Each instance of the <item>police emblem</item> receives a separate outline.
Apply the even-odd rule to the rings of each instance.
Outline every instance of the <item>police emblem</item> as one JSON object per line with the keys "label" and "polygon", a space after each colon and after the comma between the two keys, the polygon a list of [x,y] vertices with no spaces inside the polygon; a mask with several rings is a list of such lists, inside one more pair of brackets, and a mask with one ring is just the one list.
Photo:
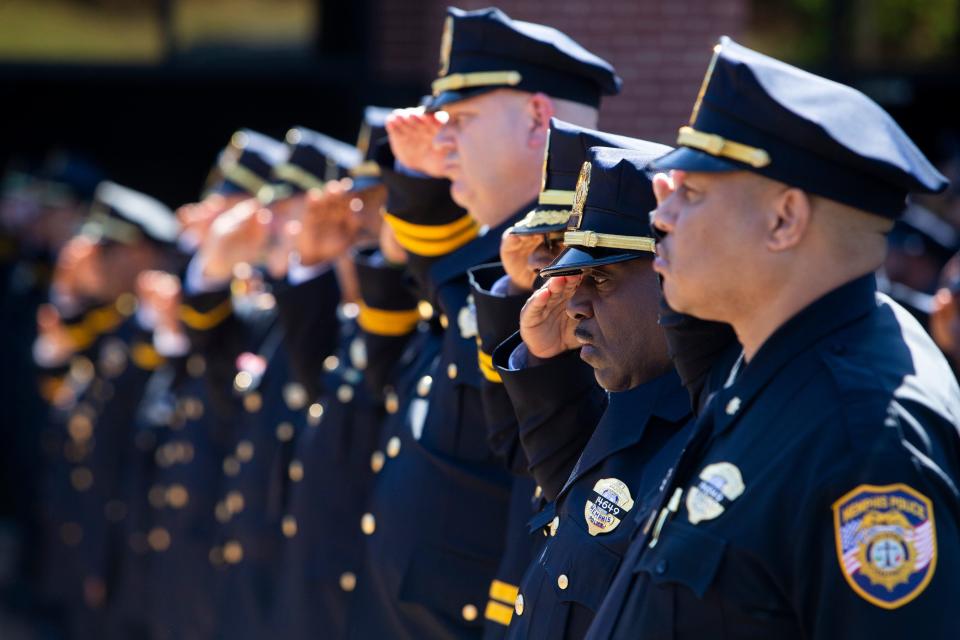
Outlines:
{"label": "police emblem", "polygon": [[476,337],[478,333],[476,309],[473,297],[468,295],[467,304],[458,311],[457,321],[461,337],[467,339]]}
{"label": "police emblem", "polygon": [[621,481],[615,478],[604,478],[596,482],[591,496],[587,499],[584,510],[584,515],[588,528],[588,533],[592,536],[611,532],[618,527],[624,515],[631,510],[634,504],[628,487]]}
{"label": "police emblem", "polygon": [[690,488],[687,494],[686,505],[689,520],[691,524],[696,524],[702,521],[714,519],[721,515],[725,510],[726,506],[741,495],[746,488],[740,471],[735,465],[727,462],[721,462],[708,465],[700,472],[698,483]]}
{"label": "police emblem", "polygon": [[835,537],[839,564],[845,579],[855,592],[869,602],[884,609],[895,609],[918,597],[929,583],[935,571],[937,552],[933,508],[929,499],[905,484],[881,485],[860,485],[833,503]]}
{"label": "police emblem", "polygon": [[588,193],[591,175],[591,166],[590,162],[584,162],[577,180],[572,206],[571,215],[568,221],[568,230],[574,231],[579,230],[582,220],[583,210]]}
{"label": "police emblem", "polygon": [[448,74],[449,68],[450,56],[453,40],[453,18],[448,16],[445,21],[441,41],[440,63],[439,76],[443,77]]}

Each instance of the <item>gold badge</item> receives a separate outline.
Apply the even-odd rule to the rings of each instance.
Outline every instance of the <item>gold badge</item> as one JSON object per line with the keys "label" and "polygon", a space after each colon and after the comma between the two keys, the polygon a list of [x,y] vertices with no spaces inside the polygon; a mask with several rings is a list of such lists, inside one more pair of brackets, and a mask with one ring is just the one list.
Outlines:
{"label": "gold badge", "polygon": [[632,509],[634,503],[628,487],[621,481],[615,478],[605,478],[597,481],[593,489],[593,495],[585,502],[584,515],[590,536],[611,532],[618,527],[624,515]]}
{"label": "gold badge", "polygon": [[743,493],[745,486],[739,469],[733,464],[726,462],[709,464],[700,473],[698,483],[690,488],[687,495],[686,506],[690,523],[695,524],[699,522],[716,518],[724,512],[726,505],[736,499]]}
{"label": "gold badge", "polygon": [[449,69],[450,56],[453,42],[453,18],[449,15],[445,21],[441,41],[439,77],[443,77],[448,73]]}
{"label": "gold badge", "polygon": [[591,165],[588,160],[582,166],[576,186],[571,214],[568,224],[568,230],[576,231],[580,229],[585,202],[588,194],[591,174]]}

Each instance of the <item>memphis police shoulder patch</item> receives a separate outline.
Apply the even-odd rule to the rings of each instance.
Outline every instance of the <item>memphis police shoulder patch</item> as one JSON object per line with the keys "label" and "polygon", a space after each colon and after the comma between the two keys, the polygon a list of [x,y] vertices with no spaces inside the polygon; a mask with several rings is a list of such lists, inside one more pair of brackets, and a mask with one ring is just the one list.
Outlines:
{"label": "memphis police shoulder patch", "polygon": [[897,609],[920,595],[933,577],[937,556],[937,545],[932,501],[906,484],[860,485],[833,503],[834,529],[840,570],[851,588],[868,602],[885,609]]}

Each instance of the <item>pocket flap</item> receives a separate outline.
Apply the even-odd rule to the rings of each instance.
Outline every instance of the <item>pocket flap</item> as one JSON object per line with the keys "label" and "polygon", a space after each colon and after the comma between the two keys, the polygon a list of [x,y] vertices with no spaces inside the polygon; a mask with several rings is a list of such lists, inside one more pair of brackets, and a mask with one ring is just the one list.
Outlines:
{"label": "pocket flap", "polygon": [[649,574],[652,581],[657,584],[673,582],[685,585],[702,598],[715,577],[723,557],[726,544],[725,540],[702,529],[674,520],[666,525],[660,535],[657,545],[652,549],[646,549],[633,568],[634,573],[644,572]]}

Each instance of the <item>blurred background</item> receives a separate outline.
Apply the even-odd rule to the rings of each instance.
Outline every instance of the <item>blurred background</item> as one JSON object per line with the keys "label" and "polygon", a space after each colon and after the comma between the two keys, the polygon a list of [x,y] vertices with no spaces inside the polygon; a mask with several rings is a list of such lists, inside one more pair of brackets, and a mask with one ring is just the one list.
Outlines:
{"label": "blurred background", "polygon": [[[173,208],[198,199],[212,164],[234,131],[246,126],[281,139],[290,126],[302,125],[353,143],[364,105],[414,106],[435,77],[445,1],[421,0],[0,0],[0,171],[7,175],[32,172],[68,156],[100,169],[98,174],[152,195]],[[776,57],[861,89],[886,108],[954,184],[946,195],[914,202],[906,221],[895,230],[883,279],[886,288],[930,327],[932,311],[943,308],[931,330],[955,367],[960,363],[960,306],[952,295],[960,289],[960,262],[947,263],[960,247],[960,123],[954,118],[960,99],[960,0],[636,0],[596,3],[574,0],[503,0],[497,5],[514,18],[545,23],[561,29],[614,64],[625,81],[623,94],[603,104],[601,129],[672,144],[678,127],[686,122],[714,43],[722,33]],[[60,637],[31,597],[29,547],[37,438],[23,434],[24,425],[6,411],[0,425],[0,640]],[[25,306],[15,290],[24,283],[16,235],[0,229],[0,324],[0,403],[17,396],[31,378],[17,368],[30,360],[33,321],[42,290]],[[491,3],[466,0],[457,5],[468,10]],[[937,290],[949,292],[936,303]]]}

